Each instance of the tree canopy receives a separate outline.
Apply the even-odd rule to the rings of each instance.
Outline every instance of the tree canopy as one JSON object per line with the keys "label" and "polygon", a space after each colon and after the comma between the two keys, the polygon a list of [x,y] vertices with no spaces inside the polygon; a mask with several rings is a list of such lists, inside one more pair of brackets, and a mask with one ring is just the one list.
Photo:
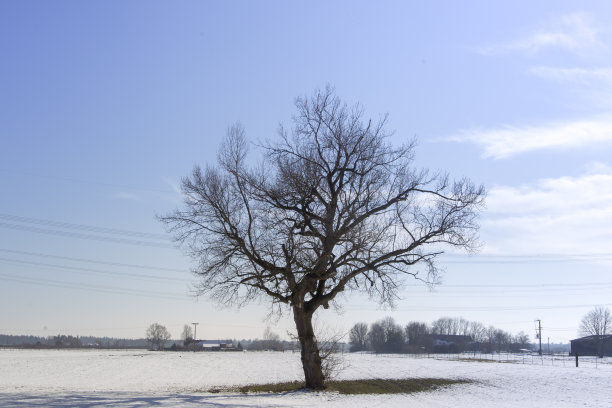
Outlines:
{"label": "tree canopy", "polygon": [[591,335],[600,336],[610,334],[612,326],[612,314],[608,308],[600,307],[596,307],[585,315],[581,321],[580,328],[581,335],[587,336]]}
{"label": "tree canopy", "polygon": [[364,112],[360,105],[348,106],[329,87],[309,97],[297,98],[292,130],[280,127],[279,136],[258,146],[261,155],[253,161],[247,159],[250,146],[241,125],[230,126],[215,166],[195,167],[190,177],[183,178],[184,207],[162,218],[178,241],[183,243],[196,263],[194,271],[200,277],[198,290],[225,304],[244,304],[263,295],[279,308],[286,306],[292,310],[300,342],[307,387],[323,388],[319,353],[312,325],[312,316],[319,307],[327,308],[341,292],[362,291],[391,305],[405,277],[413,277],[430,283],[435,282],[438,271],[435,261],[447,246],[465,249],[474,249],[478,229],[477,216],[485,195],[484,188],[464,179],[453,181],[445,174],[431,172],[413,167],[414,142],[396,146],[391,144],[385,116],[377,121],[364,119]]}
{"label": "tree canopy", "polygon": [[157,323],[152,323],[148,328],[146,332],[146,338],[149,343],[153,349],[162,350],[165,344],[171,337],[171,336],[166,327]]}

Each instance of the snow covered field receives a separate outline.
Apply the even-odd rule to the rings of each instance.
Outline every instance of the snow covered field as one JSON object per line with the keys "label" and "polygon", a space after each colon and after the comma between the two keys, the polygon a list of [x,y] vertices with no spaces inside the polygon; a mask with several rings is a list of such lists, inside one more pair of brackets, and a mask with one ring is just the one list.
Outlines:
{"label": "snow covered field", "polygon": [[612,364],[585,364],[577,368],[570,363],[541,365],[409,358],[398,356],[378,356],[363,354],[343,354],[345,370],[338,375],[337,379],[439,377],[469,379],[476,382],[430,392],[407,395],[389,395],[349,396],[323,392],[297,392],[277,394],[244,395],[235,393],[215,394],[203,392],[211,387],[296,380],[302,380],[299,354],[266,352],[234,353],[192,353],[150,352],[138,350],[22,350],[0,349],[0,407],[95,407],[102,406],[135,407],[307,407],[315,406],[344,407],[549,407],[587,407],[612,408]]}

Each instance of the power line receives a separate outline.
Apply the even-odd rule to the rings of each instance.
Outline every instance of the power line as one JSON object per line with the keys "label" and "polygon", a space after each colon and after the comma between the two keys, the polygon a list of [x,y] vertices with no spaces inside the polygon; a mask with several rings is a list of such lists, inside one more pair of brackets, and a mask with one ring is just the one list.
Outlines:
{"label": "power line", "polygon": [[[444,253],[440,258],[440,262],[451,264],[492,264],[554,262],[601,260],[612,260],[612,253],[539,254],[476,254],[478,255]],[[163,234],[96,226],[74,223],[0,213],[0,218],[8,221],[82,231],[113,235],[168,241],[169,235]],[[35,232],[74,236],[73,233],[54,230],[40,230],[33,227],[20,226],[14,224],[0,223],[0,227],[24,230]],[[78,235],[82,238],[114,241],[121,238],[116,238]],[[160,244],[141,241],[129,242],[155,246]]]}
{"label": "power line", "polygon": [[483,258],[552,258],[569,258],[591,256],[601,257],[605,256],[608,257],[612,256],[612,251],[607,253],[581,253],[566,254],[568,253],[560,254],[551,253],[529,254],[468,254],[448,253],[444,253],[442,256],[444,257],[461,258],[470,258],[474,257]]}
{"label": "power line", "polygon": [[26,217],[0,213],[0,219],[15,222],[47,226],[66,229],[71,229],[106,234],[118,235],[151,239],[168,241],[169,235],[162,234],[129,230],[103,227],[57,221],[45,219]]}
{"label": "power line", "polygon": [[[486,285],[486,289],[498,288],[504,291],[500,292],[495,292],[507,294],[507,288],[516,288],[521,289],[521,294],[528,296],[534,292],[540,293],[544,289],[553,289],[557,291],[553,294],[566,293],[593,293],[593,289],[607,290],[612,286],[612,282],[600,282],[584,283],[573,284],[556,284],[508,285],[501,284],[497,285]],[[118,272],[88,268],[54,264],[10,258],[0,257],[0,261],[9,263],[13,263],[55,268],[71,271],[82,272],[80,271],[139,278],[178,281],[189,281],[188,279],[184,279],[126,272]],[[128,264],[108,262],[78,258],[67,257],[36,253],[24,251],[17,251],[0,248],[0,252],[4,252],[37,256],[58,259],[126,267],[145,269],[154,269],[163,271],[180,272],[186,272],[186,270],[167,268],[161,268],[142,265]],[[478,294],[482,296],[482,292],[476,291],[470,291],[450,292],[439,292],[420,294],[410,294],[410,298],[419,295],[430,297],[438,296],[453,297],[470,296],[470,294]],[[445,285],[441,288],[453,287],[466,288],[480,288],[484,285]],[[491,297],[497,297],[497,294],[491,293]],[[562,293],[558,289],[564,289]]]}
{"label": "power line", "polygon": [[179,296],[175,294],[162,292],[146,291],[134,289],[127,289],[98,285],[84,284],[59,281],[47,279],[31,278],[0,273],[0,280],[14,282],[36,285],[46,287],[53,287],[82,290],[95,292],[145,297],[161,299],[178,300],[187,300],[187,296]]}
{"label": "power line", "polygon": [[[556,290],[555,294],[562,293],[558,290],[563,289],[563,293],[593,293],[593,289],[597,289],[606,290],[612,286],[612,282],[582,282],[578,283],[556,283],[534,284],[507,284],[485,285],[476,284],[470,285],[442,285],[441,289],[453,288],[466,289],[482,288],[491,289],[500,289],[501,292],[492,293],[491,296],[497,296],[497,293],[501,293],[508,294],[507,290],[513,288],[520,289],[522,294],[528,295],[534,292],[541,293],[542,290],[549,289]],[[116,272],[97,269],[30,261],[19,259],[0,257],[0,261],[37,266],[49,267],[63,269],[73,271],[84,271],[121,276],[129,276],[139,278],[144,278],[179,281],[187,281],[189,280],[183,279],[125,272]],[[182,269],[166,268],[142,265],[110,262],[81,258],[68,257],[24,251],[20,251],[2,248],[0,248],[0,252],[4,252],[57,259],[125,267],[134,268],[176,272],[187,272]],[[421,294],[410,294],[410,297],[421,295],[430,297],[434,296],[457,297],[462,295],[477,294],[482,295],[481,291],[462,291],[458,292],[450,292],[446,291]],[[406,285],[414,287],[422,287],[417,285]]]}
{"label": "power line", "polygon": [[475,255],[447,254],[445,253],[438,258],[441,263],[452,264],[493,264],[538,263],[565,262],[598,261],[605,261],[612,260],[612,253],[593,253],[571,254],[519,254],[513,255],[495,254]]}
{"label": "power line", "polygon": [[80,258],[60,256],[40,253],[0,248],[0,252],[6,252],[14,254],[24,255],[48,258],[72,261],[90,263],[132,268],[174,272],[185,272],[184,269],[160,267],[156,266],[152,266],[133,264],[113,262],[89,259],[87,258]]}
{"label": "power line", "polygon": [[[536,288],[559,287],[574,287],[582,285],[595,286],[597,285],[602,286],[606,286],[612,285],[612,282],[594,282],[590,283],[554,283],[532,284],[480,284],[466,285],[462,284],[452,285],[443,285],[443,287],[462,288]],[[413,286],[418,286],[416,285],[410,285]]]}
{"label": "power line", "polygon": [[88,180],[84,180],[72,178],[38,174],[34,173],[4,169],[0,169],[0,172],[16,174],[30,177],[51,179],[58,180],[66,182],[79,183],[91,185],[93,184],[97,185],[122,188],[133,190],[163,193],[170,193],[174,194],[178,193],[175,191],[159,189],[138,187],[96,181]]}
{"label": "power line", "polygon": [[110,237],[92,235],[73,232],[53,230],[43,229],[35,227],[25,226],[3,223],[0,222],[0,228],[6,228],[16,230],[61,236],[72,238],[76,238],[99,241],[123,244],[143,246],[170,249],[176,249],[177,247],[173,245],[144,241]]}
{"label": "power line", "polygon": [[125,272],[117,272],[101,270],[89,268],[74,267],[65,265],[50,264],[46,263],[19,260],[15,259],[0,257],[0,261],[4,262],[38,266],[56,268],[73,273],[86,272],[124,277],[151,279],[168,281],[189,282],[189,279],[184,279],[151,275]]}
{"label": "power line", "polygon": [[[591,308],[595,306],[612,306],[612,304],[582,304],[580,305],[569,305],[547,306],[487,306],[465,307],[454,307],[450,306],[446,307],[418,307],[418,306],[407,308],[397,308],[392,311],[409,311],[432,312],[479,312],[500,311],[545,310],[570,309],[577,308]],[[346,306],[342,309],[359,311],[360,310],[371,310],[371,308],[365,307]]]}
{"label": "power line", "polygon": [[499,259],[495,260],[472,260],[450,261],[446,261],[440,260],[441,263],[448,264],[524,264],[547,263],[574,262],[597,261],[608,261],[612,260],[612,256],[601,257],[599,256],[583,256],[581,257],[569,258],[561,257],[546,259],[542,259],[525,257],[526,259],[503,260]]}
{"label": "power line", "polygon": [[473,298],[475,294],[480,298],[500,298],[501,295],[505,298],[511,297],[516,298],[526,297],[530,298],[536,295],[541,296],[580,295],[610,294],[610,285],[605,287],[567,289],[560,289],[548,288],[544,293],[542,289],[519,290],[521,291],[496,290],[494,291],[462,291],[458,292],[446,291],[434,294],[428,293],[419,293],[401,296],[402,299],[415,298],[429,298],[438,299],[442,297],[446,299],[451,298]]}

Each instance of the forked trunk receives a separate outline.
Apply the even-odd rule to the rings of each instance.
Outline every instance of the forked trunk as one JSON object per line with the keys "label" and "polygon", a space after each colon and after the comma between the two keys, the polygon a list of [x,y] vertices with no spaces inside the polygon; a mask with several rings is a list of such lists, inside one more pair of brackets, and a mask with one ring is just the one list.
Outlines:
{"label": "forked trunk", "polygon": [[301,349],[301,359],[305,376],[306,388],[317,390],[325,389],[324,379],[317,341],[314,332],[312,324],[312,313],[308,313],[304,311],[303,304],[293,305],[293,313]]}

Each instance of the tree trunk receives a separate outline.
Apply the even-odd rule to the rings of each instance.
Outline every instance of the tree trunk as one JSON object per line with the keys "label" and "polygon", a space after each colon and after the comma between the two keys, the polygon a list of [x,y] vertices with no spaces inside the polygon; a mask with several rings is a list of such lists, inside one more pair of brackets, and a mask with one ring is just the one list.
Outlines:
{"label": "tree trunk", "polygon": [[321,390],[325,388],[324,383],[324,376],[322,370],[322,365],[317,342],[312,325],[312,314],[305,311],[302,303],[293,305],[293,313],[301,349],[301,359],[305,376],[306,388],[317,390]]}

